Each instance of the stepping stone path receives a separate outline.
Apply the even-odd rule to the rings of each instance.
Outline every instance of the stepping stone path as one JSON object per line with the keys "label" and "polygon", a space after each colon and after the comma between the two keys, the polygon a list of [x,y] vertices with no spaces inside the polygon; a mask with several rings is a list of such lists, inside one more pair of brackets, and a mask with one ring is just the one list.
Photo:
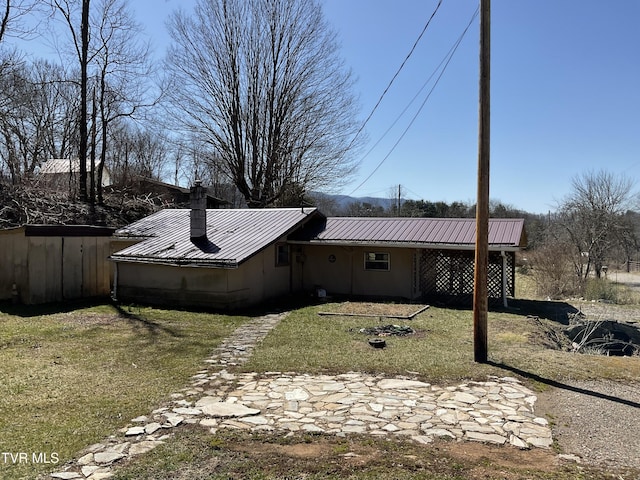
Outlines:
{"label": "stepping stone path", "polygon": [[87,448],[62,471],[51,474],[49,478],[102,480],[113,477],[112,467],[124,459],[147,452],[170,439],[172,430],[182,424],[198,424],[214,433],[223,428],[279,432],[313,432],[344,436],[353,433],[380,436],[397,435],[425,445],[440,437],[502,445],[508,444],[524,449],[535,447],[549,448],[552,443],[551,429],[544,418],[536,417],[534,410],[536,396],[516,379],[492,377],[483,382],[471,382],[449,387],[439,387],[408,377],[387,378],[381,375],[370,375],[354,372],[337,375],[306,375],[278,372],[234,374],[228,368],[243,364],[250,356],[254,348],[286,314],[270,314],[258,318],[237,329],[206,361],[207,367],[194,375],[189,386],[171,395],[171,401],[147,415],[131,419],[131,425],[105,441]]}

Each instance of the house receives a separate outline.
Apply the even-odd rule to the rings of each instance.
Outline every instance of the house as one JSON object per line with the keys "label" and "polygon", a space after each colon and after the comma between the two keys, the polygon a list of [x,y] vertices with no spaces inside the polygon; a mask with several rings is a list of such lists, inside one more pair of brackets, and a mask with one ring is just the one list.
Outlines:
{"label": "house", "polygon": [[[241,209],[205,209],[205,190],[197,184],[192,190],[191,209],[165,209],[117,231],[114,238],[136,243],[114,253],[111,257],[115,264],[114,292],[120,300],[146,303],[233,309],[259,303],[285,294],[323,289],[330,294],[357,295],[414,299],[433,294],[467,294],[473,292],[473,259],[475,244],[475,221],[470,219],[396,218],[327,218],[315,208]],[[525,245],[524,221],[520,219],[495,219],[490,221],[489,295],[496,298],[512,297],[515,287],[515,252]]]}
{"label": "house", "polygon": [[[139,192],[151,193],[160,197],[164,202],[188,206],[190,202],[190,189],[167,183],[147,177],[140,176],[136,180],[136,187]],[[204,186],[206,193],[206,208],[219,208],[230,203],[213,195]]]}
{"label": "house", "polygon": [[[41,165],[37,175],[39,183],[44,186],[51,189],[67,189],[71,185],[76,185],[80,174],[80,164],[79,159],[50,159]],[[103,168],[101,184],[103,188],[112,184],[109,170],[106,166]],[[89,172],[90,166],[89,161],[87,161],[87,169]],[[99,164],[96,164],[96,172],[97,170]]]}
{"label": "house", "polygon": [[315,209],[206,209],[206,194],[202,185],[192,187],[192,209],[165,209],[117,231],[116,238],[140,241],[113,254],[110,258],[115,262],[114,295],[121,300],[147,303],[220,308],[236,308],[258,303],[291,292],[291,260],[287,237],[313,219],[322,215]]}
{"label": "house", "polygon": [[[26,225],[20,227],[0,230],[0,300],[10,300],[27,304],[34,304],[104,296],[108,296],[111,290],[112,266],[108,259],[111,252],[113,228],[79,225]],[[127,243],[115,244],[117,248],[123,248]]]}

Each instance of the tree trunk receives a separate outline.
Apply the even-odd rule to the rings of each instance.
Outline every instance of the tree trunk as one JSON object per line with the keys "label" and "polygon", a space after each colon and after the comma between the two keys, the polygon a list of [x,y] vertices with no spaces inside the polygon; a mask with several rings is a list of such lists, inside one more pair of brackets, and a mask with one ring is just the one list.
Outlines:
{"label": "tree trunk", "polygon": [[79,161],[80,171],[79,185],[80,199],[87,202],[87,167],[86,169],[88,128],[87,125],[87,100],[88,78],[88,59],[89,37],[89,16],[90,0],[82,0],[82,7],[81,40],[81,57],[80,61],[81,77],[81,88],[80,123],[79,127],[80,131]]}

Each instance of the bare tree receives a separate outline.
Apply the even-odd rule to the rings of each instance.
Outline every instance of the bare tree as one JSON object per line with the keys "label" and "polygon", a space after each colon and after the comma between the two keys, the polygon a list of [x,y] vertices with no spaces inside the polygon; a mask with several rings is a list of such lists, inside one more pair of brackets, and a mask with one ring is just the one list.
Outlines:
{"label": "bare tree", "polygon": [[63,82],[64,72],[61,67],[43,60],[38,60],[32,64],[19,63],[7,68],[4,75],[0,75],[0,161],[8,170],[13,184],[20,183],[34,171],[35,167],[50,158],[62,156],[70,147],[75,131],[75,124],[72,114],[75,110],[76,92],[68,91],[69,84]]}
{"label": "bare tree", "polygon": [[97,165],[95,181],[91,183],[91,197],[96,190],[99,204],[103,202],[101,181],[107,158],[108,140],[108,131],[112,122],[123,117],[132,117],[140,108],[154,104],[154,99],[144,101],[150,86],[146,81],[151,72],[148,45],[139,40],[140,25],[136,23],[124,0],[101,0],[98,4],[97,13],[91,22],[95,27],[92,48],[96,50],[93,57],[96,68],[97,96],[100,138],[100,160]]}
{"label": "bare tree", "polygon": [[5,0],[5,6],[0,23],[0,43],[1,43],[5,35],[8,28],[11,10],[11,0]]}
{"label": "bare tree", "polygon": [[130,188],[134,186],[141,177],[150,178],[156,180],[162,179],[166,162],[169,152],[169,146],[165,138],[156,132],[137,128],[125,118],[120,118],[114,122],[109,130],[109,142],[112,146],[110,150],[109,161],[112,179],[115,183],[123,187]]}
{"label": "bare tree", "polygon": [[354,164],[349,147],[357,126],[354,120],[354,99],[351,93],[352,81],[337,53],[335,34],[328,28],[318,1],[282,0],[198,0],[192,18],[178,11],[172,18],[169,26],[174,45],[170,48],[166,67],[171,76],[172,86],[168,93],[170,101],[185,129],[206,141],[221,159],[228,174],[251,208],[277,204],[284,196],[294,203],[308,189],[320,189],[341,183],[353,172]]}
{"label": "bare tree", "polygon": [[34,28],[26,28],[22,21],[34,8],[39,0],[5,0],[0,3],[0,47],[7,36],[27,37],[33,33]]}
{"label": "bare tree", "polygon": [[577,275],[585,280],[593,270],[599,279],[603,268],[611,252],[623,238],[627,242],[633,230],[625,219],[625,214],[634,200],[633,181],[621,175],[615,175],[603,170],[598,172],[590,172],[575,177],[572,182],[572,191],[559,206],[557,219],[574,250],[574,267]]}
{"label": "bare tree", "polygon": [[15,48],[6,48],[7,38],[28,38],[33,35],[35,28],[28,25],[24,20],[30,14],[37,4],[39,0],[0,0],[0,90],[0,126],[2,139],[0,145],[0,176],[4,176],[7,170],[13,183],[20,180],[23,166],[16,163],[19,156],[14,144],[19,134],[16,130],[21,119],[15,117],[17,105],[22,98],[17,98],[26,88],[25,80],[24,63],[20,55]]}
{"label": "bare tree", "polygon": [[[147,100],[150,85],[145,84],[151,72],[148,45],[139,40],[140,25],[135,22],[125,0],[94,0],[89,8],[89,0],[83,0],[79,10],[79,0],[52,0],[57,11],[62,15],[69,30],[73,47],[80,66],[80,114],[79,123],[80,197],[95,202],[102,203],[102,177],[109,146],[109,128],[114,121],[123,117],[132,117],[140,108],[153,104],[155,100]],[[80,14],[80,39],[77,34],[77,19]],[[91,121],[88,117],[90,90],[91,94]],[[91,163],[87,170],[87,157]]]}
{"label": "bare tree", "polygon": [[79,143],[78,155],[79,159],[79,194],[82,201],[88,201],[87,188],[87,167],[86,163],[88,151],[88,72],[91,59],[89,55],[90,30],[89,25],[90,0],[50,0],[54,11],[62,15],[65,24],[68,28],[75,57],[77,59],[80,77],[79,87],[80,103],[78,111]]}

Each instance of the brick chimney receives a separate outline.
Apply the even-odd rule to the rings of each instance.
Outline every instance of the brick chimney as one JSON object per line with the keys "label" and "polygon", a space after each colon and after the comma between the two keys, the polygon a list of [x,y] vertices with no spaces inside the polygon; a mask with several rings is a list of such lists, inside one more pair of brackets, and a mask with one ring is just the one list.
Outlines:
{"label": "brick chimney", "polygon": [[206,216],[206,190],[202,185],[200,180],[196,180],[190,190],[190,205],[191,209],[190,214],[190,235],[191,239],[199,239],[206,238],[206,229],[207,225]]}

